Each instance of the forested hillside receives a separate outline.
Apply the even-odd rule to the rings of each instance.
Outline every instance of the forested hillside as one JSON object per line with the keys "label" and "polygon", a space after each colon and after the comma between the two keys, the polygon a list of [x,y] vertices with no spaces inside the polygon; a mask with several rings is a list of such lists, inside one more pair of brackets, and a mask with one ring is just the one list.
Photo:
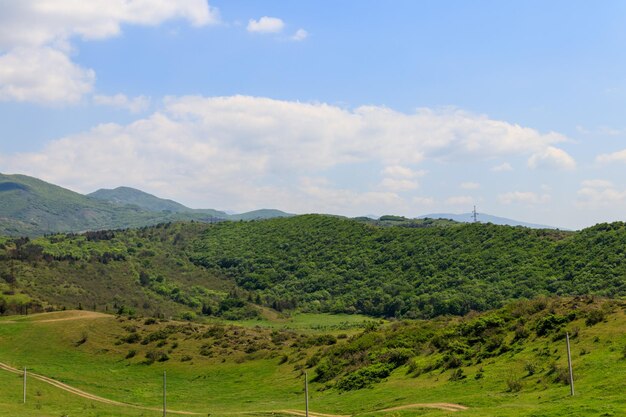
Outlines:
{"label": "forested hillside", "polygon": [[428,227],[405,226],[381,227],[357,221],[321,215],[307,215],[289,218],[247,222],[227,222],[215,224],[179,223],[121,231],[94,232],[78,235],[55,235],[34,239],[0,238],[0,283],[6,310],[15,312],[28,306],[73,307],[122,310],[126,308],[147,314],[205,314],[236,318],[258,315],[258,306],[284,310],[360,313],[383,317],[427,318],[445,314],[461,315],[473,310],[482,311],[498,307],[511,300],[549,294],[566,295],[594,294],[611,297],[626,295],[626,227],[624,223],[601,224],[577,233],[482,224],[433,223]]}

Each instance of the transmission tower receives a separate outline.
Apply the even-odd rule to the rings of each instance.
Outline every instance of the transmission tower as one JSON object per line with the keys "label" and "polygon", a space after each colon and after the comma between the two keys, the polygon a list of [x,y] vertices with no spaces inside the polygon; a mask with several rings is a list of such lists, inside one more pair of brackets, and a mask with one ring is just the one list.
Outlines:
{"label": "transmission tower", "polygon": [[478,220],[478,214],[476,210],[476,206],[474,206],[472,213],[473,222],[476,223]]}

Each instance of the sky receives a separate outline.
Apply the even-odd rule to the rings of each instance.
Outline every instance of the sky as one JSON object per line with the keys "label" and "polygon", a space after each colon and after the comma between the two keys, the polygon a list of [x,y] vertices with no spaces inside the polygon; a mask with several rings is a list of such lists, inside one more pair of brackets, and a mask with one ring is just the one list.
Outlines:
{"label": "sky", "polygon": [[81,193],[127,185],[196,208],[211,208],[241,212],[262,208],[275,208],[294,213],[320,212],[352,216],[393,214],[415,217],[429,213],[476,211],[560,228],[579,229],[601,222],[626,219],[626,1],[442,1],[304,0],[295,1],[235,0],[0,0],[0,173],[30,175]]}

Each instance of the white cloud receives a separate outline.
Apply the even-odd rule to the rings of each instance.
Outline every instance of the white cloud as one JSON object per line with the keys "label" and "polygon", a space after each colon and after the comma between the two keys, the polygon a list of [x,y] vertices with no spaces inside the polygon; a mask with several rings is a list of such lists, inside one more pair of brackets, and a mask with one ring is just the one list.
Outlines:
{"label": "white cloud", "polygon": [[582,187],[585,188],[611,188],[613,187],[613,183],[611,181],[599,179],[595,179],[591,180],[586,180],[581,183]]}
{"label": "white cloud", "polygon": [[[237,210],[270,206],[295,211],[313,207],[320,211],[359,215],[368,212],[391,212],[391,206],[397,212],[411,206],[396,192],[417,188],[417,179],[426,172],[409,168],[425,160],[482,161],[491,158],[535,153],[550,146],[561,137],[459,111],[443,110],[419,110],[408,115],[383,107],[368,106],[350,110],[322,103],[303,103],[242,96],[204,98],[191,96],[166,99],[159,111],[126,125],[108,124],[51,142],[39,152],[17,154],[3,158],[3,170],[30,174],[84,192],[121,185],[133,186],[198,207],[221,207]],[[381,183],[366,184],[357,178],[353,188],[300,181],[335,167],[347,171],[355,163],[383,167],[380,179],[387,188],[380,190]],[[467,206],[473,204],[470,197],[462,196],[449,199],[446,203]]]}
{"label": "white cloud", "polygon": [[83,95],[91,91],[95,78],[94,71],[82,68],[72,63],[67,55],[55,49],[47,47],[39,48],[15,48],[8,53],[0,56],[0,100],[9,101],[45,103],[66,102],[78,102]]}
{"label": "white cloud", "polygon": [[419,184],[417,181],[410,180],[406,179],[388,178],[384,178],[381,184],[381,188],[388,189],[394,191],[405,191],[412,190],[418,188]]}
{"label": "white cloud", "polygon": [[597,156],[595,161],[601,163],[605,164],[615,162],[626,162],[626,149],[622,150],[611,153],[603,154]]}
{"label": "white cloud", "polygon": [[411,199],[412,203],[421,206],[426,207],[430,207],[434,205],[436,200],[432,197],[428,197],[416,196]]}
{"label": "white cloud", "polygon": [[575,160],[563,150],[552,146],[549,146],[533,154],[528,160],[528,166],[533,169],[537,168],[554,169],[561,169],[570,170],[575,168],[576,166]]}
{"label": "white cloud", "polygon": [[506,162],[499,165],[494,166],[491,170],[495,172],[500,172],[513,171],[513,167],[508,163],[507,164]]}
{"label": "white cloud", "polygon": [[475,182],[464,182],[460,184],[460,186],[462,189],[471,190],[479,189],[480,188],[480,184]]}
{"label": "white cloud", "polygon": [[507,193],[501,194],[498,197],[498,201],[503,204],[514,204],[519,203],[532,205],[541,204],[545,204],[551,200],[551,196],[545,193],[540,195],[533,192],[512,191]]}
{"label": "white cloud", "polygon": [[410,168],[404,166],[398,165],[391,165],[393,166],[388,166],[384,168],[381,172],[383,175],[392,177],[397,178],[412,178],[421,177],[425,175],[426,171],[422,170],[416,171]]}
{"label": "white cloud", "polygon": [[283,21],[280,18],[264,16],[258,20],[250,19],[247,26],[247,31],[253,33],[260,33],[264,34],[271,33],[281,33],[285,25]]}
{"label": "white cloud", "polygon": [[626,202],[626,191],[616,189],[611,181],[595,179],[593,180],[586,180],[581,183],[581,187],[577,192],[578,197],[577,206],[585,208],[594,208],[612,206]]}
{"label": "white cloud", "polygon": [[130,98],[123,94],[117,94],[112,96],[102,95],[95,95],[93,98],[93,102],[98,105],[109,106],[128,110],[132,113],[139,113],[147,110],[150,105],[150,98],[143,96],[141,96]]}
{"label": "white cloud", "polygon": [[196,26],[219,22],[217,10],[209,7],[206,0],[21,0],[17,1],[3,1],[0,17],[0,92],[2,100],[26,101],[40,103],[56,103],[75,102],[92,90],[95,77],[93,70],[80,67],[71,61],[71,41],[75,36],[86,40],[103,39],[119,35],[123,24],[146,25],[154,26],[172,18],[184,18]]}
{"label": "white cloud", "polygon": [[291,40],[296,41],[301,41],[305,40],[308,36],[309,35],[307,31],[301,28],[300,28],[292,35]]}
{"label": "white cloud", "polygon": [[474,203],[475,199],[469,196],[451,196],[445,200],[446,205],[452,206],[456,206],[471,207]]}

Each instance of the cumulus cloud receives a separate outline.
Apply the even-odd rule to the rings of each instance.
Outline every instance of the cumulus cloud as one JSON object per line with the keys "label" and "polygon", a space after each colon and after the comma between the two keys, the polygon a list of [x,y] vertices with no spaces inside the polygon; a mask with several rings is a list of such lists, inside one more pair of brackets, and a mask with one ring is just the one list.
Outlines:
{"label": "cumulus cloud", "polygon": [[384,178],[381,184],[382,187],[393,191],[405,191],[412,190],[418,188],[419,184],[417,181],[410,180],[406,179],[388,178]]}
{"label": "cumulus cloud", "polygon": [[309,35],[307,31],[301,28],[300,28],[292,35],[291,39],[294,41],[301,41],[305,40],[308,36]]}
{"label": "cumulus cloud", "polygon": [[480,184],[475,182],[464,182],[460,184],[460,186],[462,189],[471,190],[479,189],[480,188]]}
{"label": "cumulus cloud", "polygon": [[603,154],[597,156],[596,159],[597,162],[605,164],[615,162],[626,162],[626,149],[622,150],[611,153]]}
{"label": "cumulus cloud", "polygon": [[445,200],[445,203],[450,206],[454,206],[469,207],[474,203],[474,199],[472,197],[468,196],[451,196]]}
{"label": "cumulus cloud", "polygon": [[70,61],[67,55],[55,49],[47,47],[39,48],[16,48],[5,54],[0,56],[0,100],[9,101],[45,103],[64,102],[76,102],[85,94],[91,91],[95,78],[95,74],[93,70],[81,68]]}
{"label": "cumulus cloud", "polygon": [[513,171],[513,167],[508,163],[505,162],[505,163],[500,164],[493,167],[492,168],[491,170],[495,172],[500,172]]}
{"label": "cumulus cloud", "polygon": [[611,181],[596,179],[591,180],[586,180],[581,183],[581,187],[577,192],[578,199],[576,204],[580,207],[589,208],[612,206],[626,202],[626,190],[618,190]]}
{"label": "cumulus cloud", "polygon": [[543,194],[539,194],[532,192],[515,191],[501,194],[498,197],[498,201],[503,204],[515,204],[519,203],[531,205],[544,204],[550,201],[551,199],[550,195],[545,193]]}
{"label": "cumulus cloud", "polygon": [[263,34],[274,33],[281,33],[285,25],[282,19],[274,17],[263,16],[258,20],[250,19],[247,26],[247,31],[253,33],[259,33]]}
{"label": "cumulus cloud", "polygon": [[423,170],[417,170],[417,171],[407,167],[399,165],[395,165],[391,166],[388,166],[383,169],[381,173],[386,176],[398,178],[414,178],[423,176],[426,172]]}
{"label": "cumulus cloud", "polygon": [[411,200],[414,205],[416,205],[424,207],[430,207],[434,205],[436,200],[432,197],[414,196]]}
{"label": "cumulus cloud", "polygon": [[[247,96],[213,97],[167,97],[158,111],[125,125],[105,124],[79,134],[52,141],[39,152],[16,154],[3,159],[4,170],[28,173],[83,192],[120,185],[135,186],[157,194],[202,207],[227,207],[236,210],[272,206],[295,211],[314,206],[319,210],[358,215],[367,212],[382,212],[393,205],[398,208],[411,207],[397,192],[417,189],[417,181],[426,171],[413,168],[428,159],[475,160],[537,153],[563,138],[553,133],[543,134],[531,129],[456,110],[420,110],[407,114],[383,107],[367,106],[351,110],[322,103],[302,103]],[[370,164],[383,167],[378,173],[378,179],[368,184],[357,179],[354,189],[301,180],[334,168],[349,170],[353,164]],[[470,196],[449,198],[448,204],[468,206],[472,203]],[[356,204],[371,204],[377,207],[360,207]]]}
{"label": "cumulus cloud", "polygon": [[552,146],[549,146],[533,154],[528,160],[528,166],[533,169],[539,168],[552,169],[561,169],[570,170],[575,168],[576,166],[575,160],[563,150]]}
{"label": "cumulus cloud", "polygon": [[133,113],[139,113],[147,110],[150,104],[150,99],[144,96],[139,96],[132,98],[130,98],[123,94],[117,94],[112,96],[102,95],[95,95],[93,98],[93,102],[98,105],[109,106],[127,110]]}
{"label": "cumulus cloud", "polygon": [[219,20],[217,10],[209,7],[205,0],[91,0],[86,2],[78,0],[21,0],[17,1],[3,1],[0,16],[0,99],[41,103],[52,103],[75,102],[92,90],[95,77],[93,70],[80,67],[71,61],[71,40],[76,37],[86,40],[103,39],[119,35],[123,24],[144,25],[157,25],[168,19],[182,18],[197,26],[215,23]]}

